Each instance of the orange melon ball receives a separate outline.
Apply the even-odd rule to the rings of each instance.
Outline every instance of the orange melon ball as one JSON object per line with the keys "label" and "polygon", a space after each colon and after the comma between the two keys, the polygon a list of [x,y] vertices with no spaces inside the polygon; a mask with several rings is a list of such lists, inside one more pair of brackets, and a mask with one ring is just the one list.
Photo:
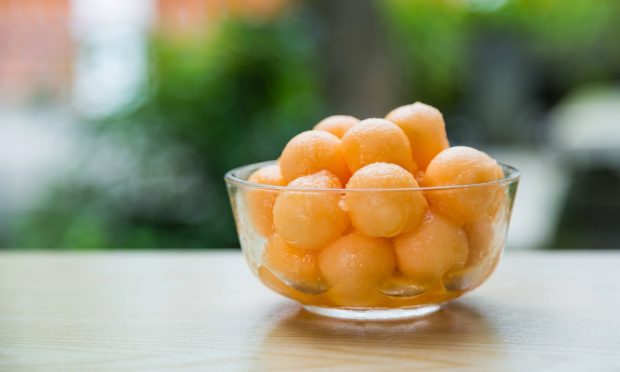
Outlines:
{"label": "orange melon ball", "polygon": [[378,119],[374,118],[361,121],[357,124],[348,130],[342,138],[342,145],[347,164],[352,174],[366,165],[378,162],[394,163],[409,171],[415,171],[417,168],[413,161],[411,150],[411,146],[405,134],[398,126],[391,122],[384,119]]}
{"label": "orange melon ball", "polygon": [[502,256],[501,251],[496,251],[492,257],[491,257],[489,262],[485,264],[485,270],[484,274],[479,283],[481,284],[483,282],[494,272],[498,265],[499,261],[501,257]]}
{"label": "orange melon ball", "polygon": [[416,229],[408,233],[401,235],[394,239],[394,244],[398,267],[403,274],[418,281],[422,284],[430,284],[441,278],[446,272],[452,269],[464,267],[468,257],[468,245],[467,236],[464,230],[447,219],[439,215],[428,212],[422,224]]}
{"label": "orange melon ball", "polygon": [[327,297],[339,306],[370,306],[381,301],[382,296],[377,289],[378,284],[391,276],[395,268],[395,261],[394,252],[390,242],[386,239],[368,237],[355,231],[338,239],[319,252],[319,267],[327,284],[330,288],[326,293]]}
{"label": "orange melon ball", "polygon": [[325,296],[333,305],[343,307],[372,307],[381,305],[385,300],[386,296],[381,293],[377,288],[376,284],[371,284],[364,282],[359,282],[347,281],[335,285],[326,292]]}
{"label": "orange melon ball", "polygon": [[313,130],[303,132],[294,137],[288,142],[283,151],[279,160],[282,176],[288,183],[299,177],[315,173],[323,170],[327,170],[339,178],[341,182],[345,183],[349,179],[350,175],[342,150],[341,142],[339,138],[332,134],[324,131],[317,131]]}
{"label": "orange melon ball", "polygon": [[375,237],[392,237],[412,229],[420,224],[428,207],[427,202],[421,191],[355,191],[355,189],[377,189],[416,188],[420,186],[409,172],[397,165],[385,163],[374,163],[359,169],[351,178],[346,187],[352,192],[346,192],[344,203],[354,227],[359,231],[367,235]]}
{"label": "orange melon ball", "polygon": [[311,295],[299,291],[293,288],[288,286],[274,275],[270,270],[263,266],[258,268],[258,276],[262,283],[272,290],[286,297],[300,302],[304,304],[311,304],[318,305],[322,304],[320,296]]}
{"label": "orange melon ball", "polygon": [[349,224],[348,216],[339,206],[340,194],[333,192],[318,191],[313,189],[341,188],[341,184],[336,176],[326,171],[321,171],[314,174],[301,177],[289,183],[288,187],[294,188],[307,189],[307,191],[295,190],[281,192],[276,200],[273,211],[274,225],[277,232],[286,242],[298,248],[312,250],[321,249],[334,240],[341,236]]}
{"label": "orange melon ball", "polygon": [[424,292],[420,295],[408,297],[388,296],[382,305],[386,307],[407,307],[419,305],[438,304],[448,301],[459,296],[459,293],[447,291],[442,282],[439,281],[428,287],[424,288]]}
{"label": "orange melon ball", "polygon": [[[501,256],[501,249],[492,249],[487,251],[484,256],[476,255],[475,251],[470,248],[470,257],[465,267],[461,269],[452,270],[444,276],[443,281],[445,288],[449,291],[465,291],[473,289],[483,283],[491,274],[494,270]],[[471,257],[474,253],[474,259],[472,262]]]}
{"label": "orange melon ball", "polygon": [[399,107],[391,111],[386,117],[386,119],[392,121],[402,129],[407,136],[410,142],[412,150],[413,158],[421,170],[426,169],[431,160],[440,152],[449,147],[449,144],[446,132],[444,119],[440,111],[429,105],[417,101],[416,103]]}
{"label": "orange melon ball", "polygon": [[316,252],[297,248],[288,244],[276,233],[270,237],[266,245],[263,258],[263,262],[271,271],[277,275],[287,283],[292,284],[297,288],[305,288],[314,289],[320,287],[321,283],[321,276],[318,265],[318,260]]}
{"label": "orange melon ball", "polygon": [[[469,147],[459,146],[449,148],[443,151],[434,158],[426,169],[422,184],[427,187],[476,184],[494,181],[504,178],[502,169],[496,161],[485,153]],[[428,191],[426,194],[432,209],[452,219],[459,224],[471,223],[482,217],[491,213],[498,194],[502,189],[500,185],[489,185],[445,190]]]}
{"label": "orange melon ball", "polygon": [[[262,189],[249,189],[246,194],[246,201],[247,207],[252,224],[259,233],[264,236],[268,236],[272,234],[274,230],[273,223],[273,215],[272,210],[279,191]],[[263,167],[254,172],[247,180],[251,182],[265,185],[280,186],[287,186],[281,175],[279,165],[275,164]]]}
{"label": "orange melon ball", "polygon": [[[507,208],[509,208],[509,200],[507,194],[507,188],[505,185],[497,186],[494,198],[489,205],[487,209],[487,215],[496,218],[503,218],[508,211]],[[503,177],[503,170],[502,175]]]}
{"label": "orange melon ball", "polygon": [[342,138],[344,135],[351,127],[359,122],[359,119],[352,116],[346,115],[334,115],[326,118],[320,121],[313,129],[316,130],[325,131],[335,135],[339,138]]}
{"label": "orange melon ball", "polygon": [[468,259],[467,266],[475,266],[490,261],[502,247],[504,242],[506,231],[506,223],[489,217],[485,217],[466,227],[470,251]]}

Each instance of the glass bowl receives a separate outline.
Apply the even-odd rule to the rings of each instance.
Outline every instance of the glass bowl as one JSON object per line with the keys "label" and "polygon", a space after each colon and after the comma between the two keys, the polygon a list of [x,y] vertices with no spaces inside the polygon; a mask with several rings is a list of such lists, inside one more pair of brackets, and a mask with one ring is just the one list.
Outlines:
{"label": "glass bowl", "polygon": [[[253,273],[270,289],[301,304],[308,311],[326,316],[362,320],[385,320],[421,316],[438,310],[441,304],[454,299],[479,286],[489,277],[498,263],[504,247],[513,204],[520,176],[516,168],[500,163],[505,178],[491,182],[466,185],[401,189],[316,189],[266,185],[249,182],[248,178],[254,171],[277,162],[271,161],[244,166],[229,171],[225,177],[242,251]],[[362,214],[366,224],[380,226],[391,221],[390,214],[406,210],[410,201],[421,196],[427,200],[428,208],[421,221],[413,229],[389,238],[370,237],[358,231],[350,219],[352,211],[347,205],[348,197],[363,205],[353,213]],[[280,197],[295,200],[300,208],[283,221],[278,211],[274,225],[274,205]],[[309,239],[323,243],[310,249],[302,249],[297,245]],[[280,234],[276,227],[287,226],[286,234]],[[314,214],[303,208],[314,208]]]}

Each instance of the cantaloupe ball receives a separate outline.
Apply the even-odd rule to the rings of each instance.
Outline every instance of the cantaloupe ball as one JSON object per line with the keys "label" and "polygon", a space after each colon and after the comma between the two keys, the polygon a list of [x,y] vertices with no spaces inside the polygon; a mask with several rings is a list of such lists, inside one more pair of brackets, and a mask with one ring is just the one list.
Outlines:
{"label": "cantaloupe ball", "polygon": [[386,239],[369,237],[355,231],[338,239],[319,252],[319,266],[324,279],[330,288],[326,293],[327,297],[339,306],[370,306],[381,301],[382,296],[376,288],[380,283],[390,277],[394,271],[395,267],[394,251],[390,241]]}
{"label": "cantaloupe ball", "polygon": [[320,121],[313,129],[316,130],[325,131],[335,135],[339,138],[342,138],[344,135],[351,127],[359,122],[359,119],[352,116],[346,115],[334,115],[326,118]]}
{"label": "cantaloupe ball", "polygon": [[466,234],[464,230],[447,219],[437,214],[428,212],[420,226],[416,229],[408,233],[399,236],[394,239],[394,246],[399,270],[408,277],[418,280],[422,284],[431,284],[442,277],[445,273],[452,269],[463,268],[468,258],[468,243]]}
{"label": "cantaloupe ball", "polygon": [[444,284],[449,291],[457,291],[470,290],[481,284],[493,271],[501,254],[506,235],[507,222],[501,214],[497,214],[493,217],[489,216],[485,216],[479,219],[475,222],[464,227],[466,233],[468,238],[469,254],[465,267],[448,273],[444,278]]}
{"label": "cantaloupe ball", "polygon": [[501,215],[496,218],[492,218],[487,216],[478,220],[464,229],[467,233],[470,250],[467,266],[475,266],[491,260],[496,253],[500,251],[504,243],[506,232],[506,222],[501,220]]}
{"label": "cantaloupe ball", "polygon": [[498,238],[501,234],[491,232],[493,231],[485,229],[482,231],[477,231],[478,235],[469,235],[473,231],[467,230],[470,249],[470,253],[465,267],[461,269],[452,270],[443,277],[443,283],[446,289],[450,291],[464,291],[473,289],[484,282],[494,270],[501,255],[501,247],[502,241]]}
{"label": "cantaloupe ball", "polygon": [[317,131],[313,130],[303,132],[292,138],[285,147],[282,153],[279,161],[282,175],[286,182],[290,182],[299,177],[315,173],[323,170],[327,170],[339,178],[342,183],[346,183],[350,175],[342,149],[341,142],[339,138],[332,134],[324,131]]}
{"label": "cantaloupe ball", "polygon": [[[492,158],[486,154],[470,147],[459,146],[446,149],[437,155],[427,167],[422,184],[426,187],[479,184],[503,179],[503,171],[499,164]],[[448,190],[427,191],[426,196],[433,210],[438,212],[460,224],[472,223],[485,215],[491,214],[498,192],[502,192],[502,186],[496,185],[478,186]]]}
{"label": "cantaloupe ball", "polygon": [[497,267],[498,264],[501,257],[502,256],[501,251],[498,251],[493,254],[488,263],[485,263],[485,270],[484,274],[479,282],[479,284],[483,283],[494,271]]}
{"label": "cantaloupe ball", "polygon": [[273,213],[275,230],[286,242],[298,248],[312,250],[322,249],[328,244],[342,235],[349,223],[348,215],[339,207],[340,193],[312,190],[317,189],[341,188],[341,184],[336,176],[326,171],[321,171],[314,174],[301,177],[289,183],[288,187],[308,189],[307,191],[295,190],[281,192],[275,203]]}
{"label": "cantaloupe ball", "polygon": [[[487,215],[496,218],[504,218],[506,213],[509,206],[509,200],[507,196],[507,185],[501,185],[496,188],[495,195],[493,201],[489,205],[487,209]],[[503,170],[502,175],[503,177]]]}
{"label": "cantaloupe ball", "polygon": [[398,126],[391,122],[384,119],[378,119],[374,118],[361,121],[357,124],[348,130],[342,138],[342,145],[348,167],[352,173],[367,165],[378,162],[394,163],[409,171],[415,171],[417,168],[413,161],[411,150],[411,146],[405,134]]}
{"label": "cantaloupe ball", "polygon": [[394,252],[391,244],[388,239],[370,237],[358,232],[353,232],[338,239],[330,244],[318,253],[320,269],[327,284],[332,286],[341,282],[351,280],[361,280],[373,283],[377,283],[390,277],[393,272],[395,265]]}
{"label": "cantaloupe ball", "polygon": [[[269,236],[274,232],[273,221],[273,207],[276,199],[280,191],[263,189],[249,189],[246,193],[246,201],[249,214],[252,223],[255,229],[263,236]],[[281,175],[279,165],[275,164],[263,167],[254,172],[247,181],[265,185],[280,186],[287,186]]]}
{"label": "cantaloupe ball", "polygon": [[438,281],[434,284],[425,288],[423,293],[419,295],[409,297],[387,296],[385,300],[381,305],[387,307],[408,307],[420,305],[439,304],[458,297],[460,294],[456,292],[448,292],[441,281]]}
{"label": "cantaloupe ball", "polygon": [[345,281],[335,285],[325,293],[325,297],[334,305],[342,307],[373,307],[378,306],[384,302],[386,297],[378,289],[376,284],[371,284],[364,282]]}
{"label": "cantaloupe ball", "polygon": [[379,291],[384,294],[393,297],[409,297],[418,296],[425,292],[426,288],[421,287],[419,283],[413,279],[403,275],[403,274],[396,272],[393,276],[383,282],[379,287]]}
{"label": "cantaloupe ball", "polygon": [[483,218],[468,226],[465,230],[468,237],[469,254],[467,264],[467,266],[475,266],[486,260],[491,252],[495,235],[495,231],[492,219],[487,217],[488,218]]}
{"label": "cantaloupe ball", "polygon": [[391,111],[385,118],[391,121],[398,125],[406,134],[410,142],[414,161],[418,164],[419,169],[424,170],[435,156],[443,150],[449,147],[443,116],[440,111],[429,105],[417,101],[416,103],[399,107]]}
{"label": "cantaloupe ball", "polygon": [[316,252],[297,248],[288,244],[276,233],[271,236],[266,245],[263,258],[263,262],[270,270],[276,274],[287,283],[292,284],[297,288],[307,288],[312,293],[321,286],[321,276],[318,265],[318,258]]}
{"label": "cantaloupe ball", "polygon": [[258,268],[258,275],[261,282],[274,291],[286,297],[300,302],[304,304],[323,305],[325,304],[321,297],[304,293],[297,290],[287,285],[279,279],[268,269],[264,265]]}
{"label": "cantaloupe ball", "polygon": [[352,191],[346,193],[344,203],[354,227],[359,231],[367,235],[375,237],[392,237],[412,229],[420,224],[428,207],[427,202],[421,191],[357,191],[354,189],[377,189],[416,188],[420,186],[409,172],[397,165],[385,163],[374,163],[359,169],[351,178],[347,185],[347,189]]}

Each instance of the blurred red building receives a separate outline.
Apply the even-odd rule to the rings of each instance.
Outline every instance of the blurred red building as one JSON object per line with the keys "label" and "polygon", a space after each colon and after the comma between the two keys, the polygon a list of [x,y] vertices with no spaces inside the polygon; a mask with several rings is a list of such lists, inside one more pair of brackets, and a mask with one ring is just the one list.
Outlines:
{"label": "blurred red building", "polygon": [[68,90],[72,67],[73,49],[70,28],[70,0],[0,0],[0,102],[15,101],[25,98],[34,92],[47,93],[51,96],[60,97]]}

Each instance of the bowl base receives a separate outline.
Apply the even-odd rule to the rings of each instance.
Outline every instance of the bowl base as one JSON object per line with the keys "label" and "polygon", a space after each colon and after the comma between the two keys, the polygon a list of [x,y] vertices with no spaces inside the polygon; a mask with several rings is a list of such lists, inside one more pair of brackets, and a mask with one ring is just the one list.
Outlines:
{"label": "bowl base", "polygon": [[323,316],[342,319],[367,321],[366,320],[374,321],[387,320],[397,320],[421,317],[432,313],[440,309],[440,305],[436,304],[402,308],[395,308],[391,309],[385,308],[331,308],[307,305],[303,305],[303,308],[309,312]]}

